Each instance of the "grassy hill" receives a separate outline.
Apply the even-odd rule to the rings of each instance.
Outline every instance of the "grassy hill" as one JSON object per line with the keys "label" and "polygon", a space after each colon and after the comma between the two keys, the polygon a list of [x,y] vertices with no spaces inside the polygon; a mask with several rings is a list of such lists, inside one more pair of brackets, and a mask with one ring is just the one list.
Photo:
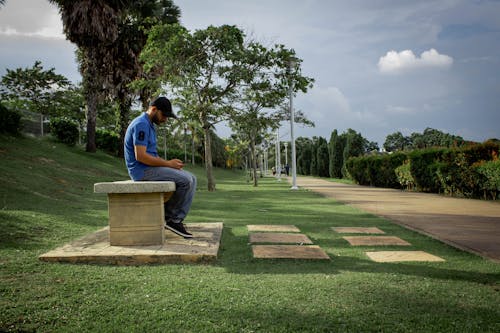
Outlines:
{"label": "grassy hill", "polygon": [[[304,190],[290,191],[286,182],[278,183],[273,178],[264,178],[258,188],[251,187],[240,172],[216,170],[217,192],[205,192],[204,169],[197,167],[189,169],[198,175],[199,187],[187,222],[224,221],[224,231],[218,261],[209,265],[161,265],[130,267],[41,263],[37,256],[107,225],[107,196],[93,193],[93,183],[128,178],[123,161],[102,153],[88,154],[78,147],[67,147],[47,139],[0,137],[0,331],[77,332],[419,332],[500,332],[500,265],[455,249],[427,237],[402,228],[387,221]],[[260,260],[252,258],[246,224],[294,224],[330,255],[332,261]],[[364,251],[373,249],[351,247],[331,230],[331,226],[361,226],[376,226],[413,244],[408,249],[425,250],[446,259],[445,263],[419,263],[379,264],[367,259]]]}

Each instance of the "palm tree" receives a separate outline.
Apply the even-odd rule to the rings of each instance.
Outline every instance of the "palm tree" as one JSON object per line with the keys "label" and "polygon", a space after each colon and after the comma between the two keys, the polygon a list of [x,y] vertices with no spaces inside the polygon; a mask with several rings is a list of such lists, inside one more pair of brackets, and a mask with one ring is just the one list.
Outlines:
{"label": "palm tree", "polygon": [[[137,60],[147,40],[147,29],[157,23],[177,23],[181,10],[170,0],[83,0],[79,1],[65,0],[49,0],[59,6],[63,21],[64,30],[69,40],[76,43],[82,55],[80,65],[87,102],[88,115],[87,130],[87,151],[95,151],[95,131],[98,101],[105,95],[110,95],[118,102],[120,113],[120,137],[122,142],[128,125],[130,109],[133,98],[133,93],[130,84],[134,79],[143,76],[142,64]],[[143,90],[140,95],[142,100],[150,99],[151,91]],[[119,155],[123,155],[123,148],[121,144]]]}
{"label": "palm tree", "polygon": [[[147,41],[147,30],[156,24],[166,24],[177,23],[180,15],[180,9],[174,5],[173,0],[143,0],[141,1],[134,1],[134,5],[128,8],[122,16],[118,26],[118,36],[113,45],[111,52],[112,79],[110,88],[119,105],[119,132],[121,144],[120,146],[119,155],[123,157],[123,142],[128,124],[131,105],[133,100],[134,92],[130,84],[139,77],[143,76],[143,64],[139,61],[139,57]],[[142,90],[140,92],[143,103],[151,97],[152,91]]]}
{"label": "palm tree", "polygon": [[82,60],[80,68],[83,79],[83,84],[87,105],[87,140],[86,151],[91,152],[96,152],[95,137],[98,98],[109,85],[110,61],[113,55],[111,51],[114,43],[118,37],[119,30],[120,16],[127,7],[132,5],[134,1],[130,0],[83,0],[79,1],[69,0],[48,0],[58,6],[61,14],[65,34],[69,40],[77,45],[82,54]]}

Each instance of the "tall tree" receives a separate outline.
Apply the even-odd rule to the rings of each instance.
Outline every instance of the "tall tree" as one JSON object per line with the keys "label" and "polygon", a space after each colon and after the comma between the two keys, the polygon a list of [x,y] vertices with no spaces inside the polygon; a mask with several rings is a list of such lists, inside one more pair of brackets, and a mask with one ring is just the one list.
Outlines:
{"label": "tall tree", "polygon": [[325,138],[321,137],[319,137],[317,145],[316,159],[317,161],[317,170],[318,176],[323,177],[328,177],[329,175],[329,163],[328,144]]}
{"label": "tall tree", "polygon": [[112,47],[118,37],[120,18],[124,10],[133,4],[134,0],[83,0],[79,1],[67,0],[48,0],[58,6],[62,18],[64,31],[68,40],[76,44],[82,55],[83,63],[79,64],[82,75],[87,107],[87,138],[86,151],[91,152],[96,152],[95,138],[98,98],[103,95],[103,90],[108,89],[111,84],[113,56]]}
{"label": "tall tree", "polygon": [[383,145],[386,151],[391,152],[400,151],[404,150],[409,147],[411,141],[409,137],[405,137],[400,131],[387,135],[386,139]]}
{"label": "tall tree", "polygon": [[161,79],[173,93],[191,97],[190,103],[194,107],[181,111],[183,117],[198,120],[204,129],[205,163],[207,178],[207,186],[209,191],[215,191],[215,179],[213,173],[211,143],[211,130],[215,123],[228,119],[230,114],[234,110],[231,106],[237,91],[237,87],[242,81],[242,58],[244,34],[241,30],[234,26],[225,25],[218,27],[211,26],[206,29],[196,31],[192,33],[179,25],[164,24],[156,26],[151,30],[142,58],[145,62],[145,71],[160,67],[163,71]]}
{"label": "tall tree", "polygon": [[55,73],[55,67],[45,71],[40,61],[36,61],[34,65],[30,68],[18,68],[14,70],[7,69],[7,73],[2,77],[0,89],[0,94],[3,99],[18,101],[17,105],[21,107],[25,110],[30,110],[33,112],[40,113],[41,125],[41,133],[43,136],[43,118],[52,113],[58,108],[58,102],[60,102],[60,92],[71,88],[72,86],[68,79],[61,75]]}
{"label": "tall tree", "polygon": [[[300,75],[300,60],[296,61],[292,71],[288,73],[288,60],[292,58],[296,59],[294,51],[285,49],[283,45],[277,45],[269,50],[257,42],[250,42],[245,48],[243,55],[244,84],[239,88],[240,96],[233,106],[236,112],[231,116],[230,123],[233,130],[240,133],[242,137],[249,141],[251,160],[253,172],[253,185],[258,186],[257,167],[257,146],[268,129],[274,129],[278,127],[281,120],[286,119],[287,113],[274,110],[287,101],[290,84],[293,84],[294,92],[299,90],[305,92],[312,84],[313,79]],[[304,121],[305,117],[301,113],[302,119],[299,121]]]}
{"label": "tall tree", "polygon": [[350,128],[340,136],[344,142],[343,161],[342,174],[344,178],[348,178],[348,172],[346,167],[346,163],[349,158],[352,157],[360,156],[367,152],[368,141],[359,133],[354,130]]}
{"label": "tall tree", "polygon": [[[130,84],[139,77],[145,77],[144,72],[139,57],[147,41],[147,31],[153,26],[157,24],[168,24],[177,23],[180,15],[180,9],[170,0],[135,0],[132,4],[123,10],[118,23],[118,35],[110,50],[112,62],[109,64],[111,68],[110,93],[118,103],[119,113],[119,129],[120,143],[119,156],[123,156],[123,143],[130,116],[130,110],[136,87]],[[145,102],[151,99],[152,91],[143,86],[138,92],[142,101],[144,107]],[[152,71],[147,79],[153,80],[153,75],[158,74]]]}
{"label": "tall tree", "polygon": [[313,145],[313,141],[310,138],[300,137],[296,139],[297,157],[297,173],[304,175],[310,175],[311,167]]}
{"label": "tall tree", "polygon": [[343,153],[343,146],[342,141],[338,134],[336,128],[332,133],[330,138],[329,145],[329,176],[332,178],[342,178]]}

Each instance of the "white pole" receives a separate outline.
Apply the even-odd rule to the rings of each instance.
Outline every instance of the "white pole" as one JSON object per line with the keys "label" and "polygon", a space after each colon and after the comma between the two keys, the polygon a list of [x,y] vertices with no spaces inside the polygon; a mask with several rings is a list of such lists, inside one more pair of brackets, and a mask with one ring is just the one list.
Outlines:
{"label": "white pole", "polygon": [[187,124],[184,124],[184,141],[183,139],[184,143],[184,161],[182,162],[187,163],[187,141],[186,143],[187,139]]}
{"label": "white pole", "polygon": [[277,174],[277,180],[280,181],[281,181],[281,169],[280,150],[280,142],[279,131],[279,127],[277,130],[277,154],[276,156],[277,166],[276,170]]}
{"label": "white pole", "polygon": [[268,158],[267,143],[264,150],[264,172],[267,177],[268,174]]}
{"label": "white pole", "polygon": [[[293,190],[297,190],[298,188],[296,182],[296,151],[294,135],[294,120],[293,97],[293,84],[294,84],[292,79],[290,76],[290,92],[289,90],[290,98],[290,127],[291,125],[290,133],[291,137],[292,163],[292,185],[291,189]],[[294,65],[293,61],[292,59],[289,63],[290,73],[291,71],[291,67]]]}

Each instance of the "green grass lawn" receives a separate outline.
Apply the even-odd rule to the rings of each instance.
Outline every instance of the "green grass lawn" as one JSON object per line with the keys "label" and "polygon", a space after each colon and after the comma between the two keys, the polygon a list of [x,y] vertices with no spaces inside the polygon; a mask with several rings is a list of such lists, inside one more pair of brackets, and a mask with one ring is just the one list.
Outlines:
{"label": "green grass lawn", "polygon": [[[0,137],[0,331],[135,332],[500,332],[500,265],[458,250],[374,216],[305,190],[289,191],[289,185],[271,178],[260,179],[259,188],[252,187],[241,172],[216,170],[217,192],[207,193],[203,168],[188,168],[198,175],[199,186],[188,222],[225,222],[218,260],[212,264],[186,265],[120,266],[58,264],[38,261],[39,255],[107,225],[107,196],[92,193],[94,182],[128,179],[123,161],[101,153],[91,154],[47,140]],[[252,258],[247,229],[247,224],[294,224],[331,257],[331,261],[265,260]],[[366,257],[364,251],[396,249],[393,247],[352,247],[330,228],[334,226],[376,226],[411,243],[405,250],[423,250],[446,259],[444,263],[374,263]]]}

